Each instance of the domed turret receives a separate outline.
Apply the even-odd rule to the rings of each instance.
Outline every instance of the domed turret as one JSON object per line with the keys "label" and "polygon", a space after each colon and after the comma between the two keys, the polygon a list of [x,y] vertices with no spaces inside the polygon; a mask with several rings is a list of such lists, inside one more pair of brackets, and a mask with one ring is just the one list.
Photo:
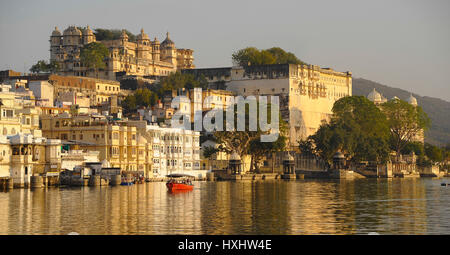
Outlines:
{"label": "domed turret", "polygon": [[417,100],[411,93],[410,96],[408,99],[408,103],[414,106],[417,106],[418,105]]}
{"label": "domed turret", "polygon": [[84,29],[83,34],[83,35],[87,36],[94,35],[93,31],[90,29],[89,25]]}
{"label": "domed turret", "polygon": [[83,40],[84,44],[87,44],[95,41],[95,36],[93,32],[90,28],[89,25],[83,30]]}
{"label": "domed turret", "polygon": [[82,33],[79,29],[74,26],[69,26],[68,28],[64,30],[63,35],[63,44],[66,45],[77,45],[81,44],[82,34]]}
{"label": "domed turret", "polygon": [[[61,43],[61,33],[58,29],[58,27],[55,27],[55,30],[53,31],[51,36],[50,39],[51,46],[55,46],[58,47]],[[55,56],[53,55],[56,53],[51,53],[52,57],[51,56],[52,60]],[[53,50],[55,50],[54,48]]]}
{"label": "domed turret", "polygon": [[137,37],[138,42],[139,41],[141,40],[145,40],[150,41],[149,36],[145,33],[143,28],[142,27],[141,32]]}
{"label": "domed turret", "polygon": [[175,43],[171,40],[169,36],[169,32],[167,32],[166,35],[166,39],[161,43],[161,47],[167,48],[170,47],[174,47],[175,45]]}
{"label": "domed turret", "polygon": [[371,93],[369,93],[369,95],[367,97],[369,100],[375,103],[380,103],[382,101],[382,97],[380,93],[375,90],[375,87]]}
{"label": "domed turret", "polygon": [[125,30],[123,28],[120,38],[122,40],[128,41],[128,37],[129,38]]}
{"label": "domed turret", "polygon": [[60,37],[61,35],[61,33],[58,29],[58,27],[54,27],[56,28],[54,29],[51,36],[56,37]]}
{"label": "domed turret", "polygon": [[82,33],[77,27],[73,26],[69,26],[65,31],[64,29],[63,35],[66,36],[82,36]]}

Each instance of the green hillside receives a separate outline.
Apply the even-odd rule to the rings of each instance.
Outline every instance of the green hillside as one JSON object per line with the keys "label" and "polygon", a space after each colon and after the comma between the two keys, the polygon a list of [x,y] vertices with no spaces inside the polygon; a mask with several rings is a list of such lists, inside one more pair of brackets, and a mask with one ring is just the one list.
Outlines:
{"label": "green hillside", "polygon": [[[430,117],[432,124],[431,128],[425,133],[425,141],[435,145],[443,146],[450,143],[450,102],[445,101],[437,98],[422,96],[412,93],[417,99],[418,103]],[[403,100],[407,100],[410,96],[410,92],[398,88],[394,88],[361,78],[353,78],[353,95],[360,95],[367,96],[374,88],[388,99],[390,99],[395,96]]]}

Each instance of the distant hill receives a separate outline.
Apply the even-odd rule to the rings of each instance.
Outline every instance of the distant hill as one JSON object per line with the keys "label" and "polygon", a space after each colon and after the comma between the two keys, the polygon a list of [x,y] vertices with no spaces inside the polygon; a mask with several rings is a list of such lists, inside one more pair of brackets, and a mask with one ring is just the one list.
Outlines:
{"label": "distant hill", "polygon": [[[440,146],[445,145],[450,143],[450,102],[439,99],[426,96],[422,96],[412,93],[417,99],[418,103],[428,115],[431,120],[431,128],[425,133],[425,141],[432,144]],[[410,92],[398,88],[394,88],[361,78],[353,78],[353,95],[358,95],[367,96],[374,88],[388,99],[390,99],[395,96],[403,100],[407,100],[410,96]]]}

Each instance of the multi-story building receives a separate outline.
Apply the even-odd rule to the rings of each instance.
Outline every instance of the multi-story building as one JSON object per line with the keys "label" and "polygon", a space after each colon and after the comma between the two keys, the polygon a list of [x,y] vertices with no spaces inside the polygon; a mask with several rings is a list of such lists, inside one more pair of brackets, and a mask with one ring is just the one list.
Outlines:
{"label": "multi-story building", "polygon": [[146,176],[151,175],[151,158],[151,146],[142,135],[138,134],[136,127],[125,121],[113,120],[101,115],[79,115],[75,116],[65,113],[55,116],[42,116],[41,119],[43,136],[50,138],[56,138],[78,145],[79,149],[90,151],[99,151],[99,160],[103,161],[106,159],[112,167],[117,167],[127,171],[137,171],[141,172]]}
{"label": "multi-story building", "polygon": [[152,147],[153,171],[153,176],[164,176],[173,173],[183,173],[197,176],[206,174],[200,165],[200,132],[175,128],[161,127],[157,125],[148,125],[146,121],[127,121],[131,125],[136,126],[138,133],[144,137]]}
{"label": "multi-story building", "polygon": [[197,77],[202,75],[211,83],[221,83],[230,91],[242,96],[255,96],[257,100],[259,96],[279,96],[281,117],[289,124],[289,145],[293,148],[297,147],[299,141],[305,139],[316,132],[322,123],[329,121],[332,112],[332,108],[335,101],[343,97],[352,95],[352,77],[350,72],[338,72],[328,68],[323,68],[313,65],[278,64],[273,65],[201,69],[183,70],[184,73],[190,73]]}
{"label": "multi-story building", "polygon": [[196,131],[186,130],[174,128],[164,128],[152,125],[146,125],[146,132],[151,140],[153,152],[153,173],[157,176],[164,176],[173,173],[183,173],[195,175],[200,169],[200,148],[199,139],[200,133]]}
{"label": "multi-story building", "polygon": [[106,102],[110,101],[112,96],[121,96],[120,83],[116,81],[99,79],[84,77],[66,76],[54,75],[50,75],[48,78],[49,82],[54,86],[55,99],[59,99],[59,96],[64,94],[67,92],[79,92],[83,94],[90,99],[90,105],[93,106],[100,105]]}
{"label": "multi-story building", "polygon": [[[176,111],[180,112],[181,114],[190,116],[190,121],[194,122],[195,113],[199,112],[198,116],[202,116],[203,112],[209,111],[216,107],[225,109],[229,106],[233,104],[234,93],[230,91],[224,90],[207,89],[195,88],[187,90],[183,88],[183,89],[171,91],[164,96],[164,105],[160,101],[154,109],[155,114],[159,118],[165,117],[170,119]],[[172,104],[174,101],[177,105],[176,109],[172,108]],[[177,97],[184,97],[177,100],[174,99]]]}
{"label": "multi-story building", "polygon": [[63,75],[81,76],[85,76],[109,79],[114,80],[119,77],[115,74],[124,75],[149,76],[165,76],[177,70],[188,68],[194,68],[193,59],[193,50],[189,49],[177,49],[168,32],[164,41],[161,44],[156,37],[151,41],[149,36],[142,30],[136,37],[136,41],[130,41],[127,33],[123,30],[119,38],[111,40],[104,40],[98,41],[106,46],[109,50],[109,55],[106,61],[106,70],[95,71],[83,66],[80,57],[81,50],[83,46],[96,41],[96,37],[88,25],[86,28],[79,28],[74,26],[70,26],[61,33],[56,26],[50,37],[50,60],[58,63],[60,68],[59,73]]}
{"label": "multi-story building", "polygon": [[24,187],[30,185],[30,177],[34,175],[43,175],[58,174],[61,166],[61,141],[57,139],[49,139],[42,137],[37,137],[30,134],[15,134],[17,135],[8,136],[0,135],[0,177],[7,177],[12,178],[15,187]]}
{"label": "multi-story building", "polygon": [[34,103],[28,96],[22,96],[18,93],[10,91],[11,85],[0,84],[0,134],[5,135],[14,135],[18,133],[22,133],[33,134],[40,137],[39,122],[39,114],[37,109],[35,108]]}

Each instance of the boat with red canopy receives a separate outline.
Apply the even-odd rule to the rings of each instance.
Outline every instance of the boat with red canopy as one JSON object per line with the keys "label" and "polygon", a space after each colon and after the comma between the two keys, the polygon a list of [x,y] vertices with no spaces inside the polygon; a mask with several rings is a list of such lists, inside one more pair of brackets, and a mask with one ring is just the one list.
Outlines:
{"label": "boat with red canopy", "polygon": [[166,176],[170,178],[167,182],[166,185],[169,191],[189,190],[193,190],[193,185],[191,179],[195,178],[193,177],[195,176],[184,174],[170,174]]}

